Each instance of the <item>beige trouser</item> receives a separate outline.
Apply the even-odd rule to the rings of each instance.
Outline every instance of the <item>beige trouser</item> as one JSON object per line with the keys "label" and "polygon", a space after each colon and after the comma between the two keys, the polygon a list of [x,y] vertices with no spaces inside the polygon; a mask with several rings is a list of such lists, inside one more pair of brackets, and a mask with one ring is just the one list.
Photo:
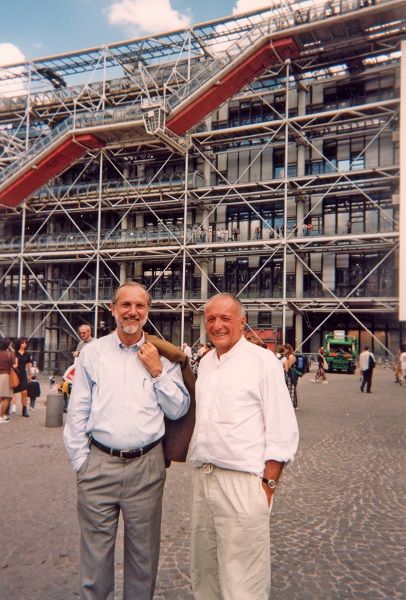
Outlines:
{"label": "beige trouser", "polygon": [[196,600],[268,600],[270,592],[270,547],[269,508],[266,494],[262,486],[261,478],[253,474],[223,469],[210,465],[194,469],[192,494],[191,545],[191,569],[192,587]]}

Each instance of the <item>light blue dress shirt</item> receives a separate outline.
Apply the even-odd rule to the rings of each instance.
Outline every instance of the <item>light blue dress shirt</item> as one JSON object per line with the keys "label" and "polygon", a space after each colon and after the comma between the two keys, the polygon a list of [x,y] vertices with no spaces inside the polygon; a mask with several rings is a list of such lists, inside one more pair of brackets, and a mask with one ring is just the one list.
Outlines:
{"label": "light blue dress shirt", "polygon": [[173,363],[161,355],[163,370],[161,377],[153,378],[136,355],[144,342],[144,335],[139,343],[129,348],[122,344],[116,331],[87,345],[80,354],[75,366],[74,382],[69,402],[68,413],[64,431],[64,442],[74,469],[77,472],[89,453],[89,434],[107,447],[122,450],[141,448],[161,438],[165,433],[164,415],[173,420],[185,415],[189,407],[190,399],[184,384],[179,363]]}

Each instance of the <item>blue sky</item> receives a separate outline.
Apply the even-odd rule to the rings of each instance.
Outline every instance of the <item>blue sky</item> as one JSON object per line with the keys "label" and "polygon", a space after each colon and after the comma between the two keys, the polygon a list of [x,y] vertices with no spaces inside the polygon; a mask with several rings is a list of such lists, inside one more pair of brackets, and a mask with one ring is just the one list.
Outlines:
{"label": "blue sky", "polygon": [[120,41],[144,35],[186,27],[193,24],[271,5],[272,0],[2,0],[0,15],[0,65],[14,63],[87,48]]}

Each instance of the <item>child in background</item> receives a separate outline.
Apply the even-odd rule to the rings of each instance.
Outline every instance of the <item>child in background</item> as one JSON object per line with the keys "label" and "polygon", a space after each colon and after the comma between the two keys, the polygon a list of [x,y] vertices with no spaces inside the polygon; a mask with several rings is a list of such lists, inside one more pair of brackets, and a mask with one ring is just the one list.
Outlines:
{"label": "child in background", "polygon": [[39,381],[36,380],[36,375],[32,375],[30,380],[27,385],[27,394],[30,400],[30,408],[32,411],[35,407],[35,404],[36,400],[41,394],[41,390]]}
{"label": "child in background", "polygon": [[63,380],[60,385],[59,391],[63,394],[64,398],[64,411],[66,414],[68,405],[70,393],[70,387],[68,382],[64,380]]}

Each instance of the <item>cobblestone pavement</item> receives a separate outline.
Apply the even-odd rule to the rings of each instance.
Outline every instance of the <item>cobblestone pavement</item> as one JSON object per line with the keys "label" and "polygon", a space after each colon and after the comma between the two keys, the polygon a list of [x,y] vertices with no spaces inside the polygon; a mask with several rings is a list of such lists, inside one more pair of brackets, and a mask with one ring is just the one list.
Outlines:
{"label": "cobblestone pavement", "polygon": [[[312,372],[301,379],[298,386],[300,409],[297,414],[301,433],[300,449],[295,463],[288,468],[278,489],[270,522],[272,545],[272,600],[381,599],[406,599],[406,572],[405,533],[406,527],[404,446],[406,386],[394,385],[393,373],[378,367],[374,375],[372,394],[360,393],[358,375],[329,375],[329,385],[311,383]],[[66,600],[78,597],[79,532],[77,523],[75,478],[62,443],[62,428],[45,428],[44,394],[29,419],[22,418],[20,406],[9,424],[0,424],[2,512],[0,534],[0,600]],[[169,470],[165,492],[160,569],[155,600],[192,599],[189,575],[189,503],[190,469],[189,465],[173,464]],[[120,528],[117,547],[117,599],[122,597],[122,532]],[[42,385],[45,394],[48,386],[45,380]]]}

